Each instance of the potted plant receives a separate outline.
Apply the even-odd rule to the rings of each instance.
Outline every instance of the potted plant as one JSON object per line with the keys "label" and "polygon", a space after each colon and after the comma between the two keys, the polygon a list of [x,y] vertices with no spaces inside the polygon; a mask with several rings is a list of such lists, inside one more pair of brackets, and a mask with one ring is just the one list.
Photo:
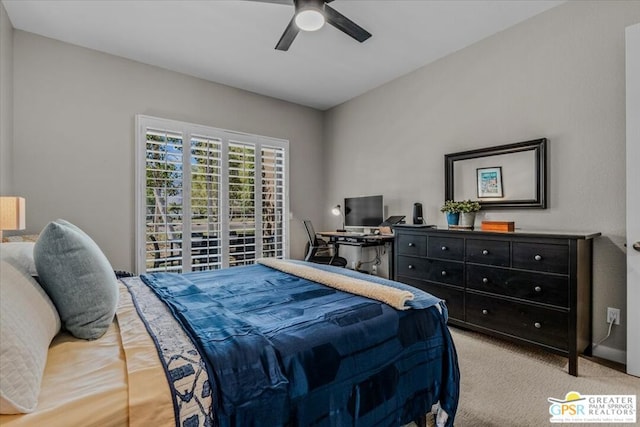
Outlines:
{"label": "potted plant", "polygon": [[448,226],[457,226],[458,224],[460,213],[459,203],[452,200],[446,200],[440,209],[446,216]]}
{"label": "potted plant", "polygon": [[473,229],[475,220],[476,212],[480,210],[481,206],[479,202],[468,199],[464,201],[458,202],[458,209],[460,213],[459,225],[462,227]]}

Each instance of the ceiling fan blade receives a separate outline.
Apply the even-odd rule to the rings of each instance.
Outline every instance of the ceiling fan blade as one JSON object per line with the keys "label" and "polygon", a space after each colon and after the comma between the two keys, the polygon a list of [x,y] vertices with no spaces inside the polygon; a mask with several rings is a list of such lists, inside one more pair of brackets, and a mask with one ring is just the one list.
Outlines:
{"label": "ceiling fan blade", "polygon": [[297,35],[299,30],[294,21],[295,19],[295,15],[289,23],[277,44],[275,48],[276,50],[287,51]]}
{"label": "ceiling fan blade", "polygon": [[293,0],[247,0],[249,1],[278,4],[291,5],[295,4]]}
{"label": "ceiling fan blade", "polygon": [[325,4],[324,9],[327,22],[358,41],[363,42],[372,36],[370,33],[331,7]]}

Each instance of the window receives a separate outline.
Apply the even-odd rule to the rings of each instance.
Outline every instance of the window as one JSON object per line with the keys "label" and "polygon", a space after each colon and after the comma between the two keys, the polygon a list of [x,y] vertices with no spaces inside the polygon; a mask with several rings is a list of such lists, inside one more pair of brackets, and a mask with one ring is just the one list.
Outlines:
{"label": "window", "polygon": [[186,123],[144,116],[136,116],[137,171],[136,202],[137,209],[137,273],[158,271],[185,272],[252,264],[260,257],[286,257],[288,253],[288,165],[288,141],[234,132]]}

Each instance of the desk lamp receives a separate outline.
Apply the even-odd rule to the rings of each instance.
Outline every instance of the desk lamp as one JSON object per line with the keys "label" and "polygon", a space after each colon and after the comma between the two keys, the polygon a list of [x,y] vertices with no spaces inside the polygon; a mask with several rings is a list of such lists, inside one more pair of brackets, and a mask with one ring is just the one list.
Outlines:
{"label": "desk lamp", "polygon": [[2,230],[22,230],[26,228],[25,213],[25,199],[21,197],[3,196],[0,199],[0,242],[2,238]]}
{"label": "desk lamp", "polygon": [[340,232],[344,232],[346,231],[345,226],[345,221],[343,213],[340,205],[339,204],[332,208],[332,214],[336,216],[341,216],[342,218],[342,228],[335,231]]}

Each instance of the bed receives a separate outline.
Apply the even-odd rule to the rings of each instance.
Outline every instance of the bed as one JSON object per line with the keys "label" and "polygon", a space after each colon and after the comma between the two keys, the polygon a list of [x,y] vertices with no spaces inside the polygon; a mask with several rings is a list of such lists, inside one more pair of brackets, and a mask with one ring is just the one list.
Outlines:
{"label": "bed", "polygon": [[[459,394],[459,374],[454,346],[446,326],[446,305],[435,297],[402,284],[334,267],[294,261],[268,260],[256,265],[180,275],[163,273],[121,279],[118,283],[118,304],[115,316],[100,339],[80,340],[63,331],[55,336],[48,350],[36,409],[30,413],[0,416],[1,426],[69,425],[132,426],[219,426],[332,425],[397,426],[414,421],[424,422],[424,413],[433,412],[441,425],[453,425]],[[370,295],[372,287],[391,294],[382,297]],[[388,304],[400,304],[396,310]]]}

